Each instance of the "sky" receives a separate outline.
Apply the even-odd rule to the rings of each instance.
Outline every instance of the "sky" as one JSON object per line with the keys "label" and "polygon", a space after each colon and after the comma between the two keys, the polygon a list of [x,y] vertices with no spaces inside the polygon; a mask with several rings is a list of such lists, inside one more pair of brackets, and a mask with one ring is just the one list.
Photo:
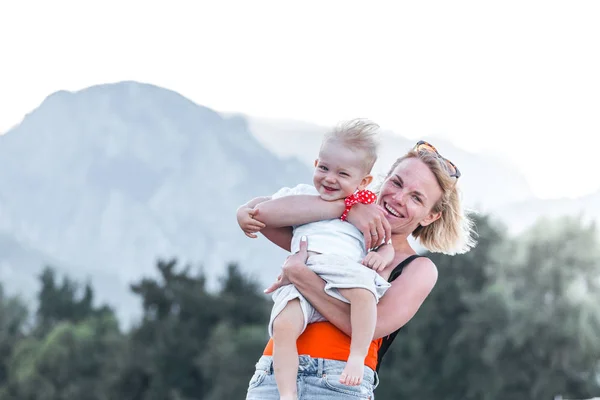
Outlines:
{"label": "sky", "polygon": [[541,198],[577,197],[600,190],[600,175],[597,158],[600,134],[600,0],[558,1],[360,1],[199,1],[32,1],[0,2],[0,132],[6,132],[56,90],[79,90],[93,85],[130,79],[173,89],[199,104],[224,112],[239,112],[260,117],[287,118],[329,125],[348,118],[366,117],[405,137],[440,136],[467,150],[493,154],[514,163],[528,181],[534,193]]}

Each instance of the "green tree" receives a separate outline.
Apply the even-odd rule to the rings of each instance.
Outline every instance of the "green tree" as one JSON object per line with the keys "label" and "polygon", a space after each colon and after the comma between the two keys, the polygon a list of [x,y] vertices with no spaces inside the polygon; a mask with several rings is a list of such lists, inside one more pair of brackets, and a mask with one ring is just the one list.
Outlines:
{"label": "green tree", "polygon": [[[591,397],[600,393],[598,377],[600,370],[600,287],[600,247],[596,227],[592,224],[584,226],[579,218],[566,217],[554,220],[542,220],[514,241],[509,261],[506,267],[495,271],[494,283],[473,301],[474,311],[465,322],[459,339],[464,343],[473,341],[479,335],[481,359],[491,374],[501,377],[501,384],[495,391],[495,397],[490,394],[487,398],[510,398],[545,399],[561,394],[568,398]],[[484,399],[484,393],[490,393],[489,387],[474,386]],[[482,339],[481,331],[487,332]]]}
{"label": "green tree", "polygon": [[461,329],[462,322],[472,311],[471,297],[491,284],[490,273],[502,264],[502,248],[506,234],[500,227],[493,224],[489,217],[480,216],[475,219],[479,238],[477,247],[465,254],[452,257],[438,254],[428,254],[439,270],[438,281],[432,292],[419,311],[408,324],[404,326],[383,361],[380,373],[381,384],[376,391],[378,399],[424,398],[429,399],[441,398],[449,400],[458,399],[481,399],[470,392],[470,381],[480,378],[482,372],[477,349],[468,350],[460,343],[454,343],[455,337]]}
{"label": "green tree", "polygon": [[51,267],[46,267],[39,277],[41,286],[38,296],[38,308],[36,314],[37,319],[36,330],[39,337],[42,337],[62,321],[79,322],[91,316],[106,314],[104,313],[112,314],[112,310],[108,306],[104,305],[97,308],[94,305],[94,291],[88,282],[83,288],[83,293],[81,294],[81,285],[67,276],[64,276],[60,285],[57,279],[55,269]]}
{"label": "green tree", "polygon": [[204,378],[212,382],[211,389],[203,398],[207,400],[234,399],[244,399],[247,391],[249,381],[254,371],[254,367],[268,340],[268,334],[265,324],[246,325],[235,329],[228,322],[222,322],[214,328],[209,341],[211,344],[197,361],[203,372]]}
{"label": "green tree", "polygon": [[[124,370],[117,389],[124,398],[151,400],[166,399],[180,400],[203,398],[210,395],[215,386],[214,369],[219,365],[235,370],[231,365],[238,364],[244,372],[249,371],[244,378],[249,379],[252,366],[260,353],[253,327],[261,323],[265,333],[268,314],[266,297],[258,292],[257,285],[243,276],[236,265],[229,265],[226,276],[221,279],[221,290],[215,294],[207,291],[205,274],[190,275],[190,266],[178,272],[176,260],[158,262],[157,267],[160,274],[158,279],[145,278],[132,286],[132,290],[141,297],[144,311],[141,322],[131,333],[128,364]],[[241,362],[251,351],[254,360]],[[227,384],[231,387],[239,387],[230,380]],[[242,355],[231,349],[242,351]],[[248,337],[245,332],[253,332]],[[266,340],[263,336],[263,347]]]}
{"label": "green tree", "polygon": [[109,395],[109,389],[117,378],[126,342],[119,331],[115,317],[107,314],[76,323],[66,321],[58,323],[44,338],[29,337],[19,342],[10,360],[8,382],[0,394],[0,399],[5,400],[13,399],[26,400],[74,400],[83,398],[93,400],[108,400],[114,398]]}
{"label": "green tree", "polygon": [[271,303],[267,301],[267,298],[261,290],[257,282],[249,279],[243,275],[237,264],[228,264],[225,276],[221,278],[221,289],[218,295],[218,299],[221,309],[221,318],[225,320],[235,329],[255,324],[263,324],[267,333],[267,324],[269,316]]}
{"label": "green tree", "polygon": [[381,373],[382,386],[376,391],[379,399],[424,398],[465,399],[547,399],[561,393],[567,398],[584,398],[599,393],[598,378],[600,355],[600,293],[600,249],[595,225],[584,226],[579,219],[568,218],[541,221],[522,235],[511,240],[485,216],[477,219],[479,245],[468,254],[451,257],[430,255],[440,270],[436,287],[419,312],[402,330],[385,360]]}
{"label": "green tree", "polygon": [[0,283],[0,387],[7,382],[9,369],[8,364],[16,345],[26,334],[28,311],[24,303],[17,297],[6,296],[2,285]]}
{"label": "green tree", "polygon": [[259,288],[256,282],[249,279],[242,274],[237,264],[230,264],[227,269],[227,273],[221,280],[221,289],[218,295],[218,301],[221,305],[221,321],[212,329],[207,348],[198,361],[202,369],[204,378],[212,383],[211,389],[206,395],[206,400],[231,399],[245,398],[249,381],[254,371],[254,367],[268,340],[268,333],[267,326],[271,303]]}
{"label": "green tree", "polygon": [[154,399],[180,399],[193,398],[206,391],[206,383],[194,360],[203,350],[211,329],[219,319],[219,305],[206,288],[206,277],[201,273],[196,276],[190,276],[189,267],[176,272],[177,260],[159,261],[157,265],[161,280],[145,278],[138,283],[132,285],[132,290],[141,297],[144,311],[141,324],[132,331],[130,355],[132,362],[126,370],[119,387],[132,392],[133,398]]}

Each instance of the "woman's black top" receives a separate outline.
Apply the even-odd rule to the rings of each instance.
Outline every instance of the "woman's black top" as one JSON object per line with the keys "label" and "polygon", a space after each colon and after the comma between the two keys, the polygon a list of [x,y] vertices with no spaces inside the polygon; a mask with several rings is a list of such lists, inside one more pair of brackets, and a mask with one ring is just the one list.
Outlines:
{"label": "woman's black top", "polygon": [[[381,364],[382,359],[397,335],[401,328],[393,332],[389,335],[383,338],[381,345],[378,351],[378,360],[376,369],[377,373]],[[425,257],[420,255],[411,255],[396,266],[390,275],[388,282],[392,282],[402,273],[403,269],[415,259],[421,257]]]}

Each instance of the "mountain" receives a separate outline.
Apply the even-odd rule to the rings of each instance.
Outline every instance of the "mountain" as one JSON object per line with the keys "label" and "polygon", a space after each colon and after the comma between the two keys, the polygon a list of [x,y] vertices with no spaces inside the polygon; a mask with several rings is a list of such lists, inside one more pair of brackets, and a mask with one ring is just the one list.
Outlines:
{"label": "mountain", "polygon": [[[133,81],[94,86],[77,92],[60,91],[49,96],[17,126],[0,138],[0,233],[33,250],[31,261],[52,260],[61,260],[71,275],[80,278],[93,277],[106,276],[109,283],[98,289],[99,300],[118,301],[122,317],[128,321],[137,307],[128,291],[128,285],[143,275],[154,275],[157,257],[177,257],[182,261],[203,267],[209,277],[218,276],[229,261],[239,262],[245,269],[266,282],[274,278],[285,256],[284,252],[267,243],[265,239],[249,240],[238,228],[234,213],[238,206],[253,197],[271,194],[281,187],[311,181],[311,170],[296,160],[283,160],[266,149],[250,134],[245,118],[226,117],[194,103],[173,91]],[[0,263],[13,274],[20,274],[18,263],[7,263],[7,253],[1,252]],[[5,239],[9,249],[19,246]],[[34,290],[25,286],[21,291]]]}
{"label": "mountain", "polygon": [[35,300],[35,291],[23,291],[24,288],[31,289],[35,288],[37,284],[37,278],[40,274],[43,266],[55,263],[51,257],[25,245],[12,236],[6,233],[0,233],[0,281],[6,292],[11,295],[20,295],[28,304],[33,305]]}
{"label": "mountain", "polygon": [[[600,221],[600,192],[575,199],[540,199],[534,196],[524,176],[512,165],[495,157],[464,151],[446,140],[436,137],[422,138],[435,145],[442,154],[453,161],[462,172],[460,182],[466,205],[480,212],[489,213],[506,225],[509,231],[516,233],[530,226],[539,218],[568,215],[582,217],[584,221]],[[292,120],[260,118],[246,116],[251,131],[262,144],[280,156],[295,157],[311,167],[318,152],[322,136],[330,127]],[[375,173],[384,174],[395,159],[413,146],[415,142],[392,132],[383,132],[379,158],[374,168]]]}
{"label": "mountain", "polygon": [[555,218],[563,216],[572,216],[579,217],[585,222],[595,221],[598,225],[600,222],[600,190],[598,192],[578,198],[573,199],[569,198],[540,200],[539,199],[513,203],[493,209],[493,213],[508,227],[511,232],[516,233],[522,231],[530,226],[540,218]]}
{"label": "mountain", "polygon": [[[466,203],[471,207],[481,211],[489,211],[500,206],[535,198],[526,180],[512,165],[484,155],[467,152],[444,140],[434,137],[421,138],[434,144],[443,155],[454,162],[462,172],[460,183]],[[246,116],[251,131],[263,145],[281,156],[297,158],[310,167],[317,156],[322,136],[330,127],[316,125],[298,121],[260,118]],[[410,140],[391,131],[382,131],[380,154],[373,171],[381,178],[396,159],[414,146],[416,140]]]}
{"label": "mountain", "polygon": [[[138,300],[129,292],[129,284],[145,276],[155,276],[156,259],[178,257],[181,263],[203,268],[213,285],[228,262],[235,262],[265,285],[274,279],[287,253],[263,239],[250,240],[240,231],[235,220],[235,209],[253,197],[272,194],[281,187],[311,182],[311,168],[326,127],[295,121],[267,120],[236,114],[221,114],[197,104],[170,90],[138,82],[120,82],[95,86],[76,92],[59,91],[49,96],[18,125],[0,137],[0,279],[9,293],[21,293],[30,302],[37,291],[37,277],[45,265],[50,265],[78,280],[91,280],[100,300],[115,306],[122,320],[127,326],[140,310]],[[538,216],[582,211],[600,220],[600,193],[576,200],[542,201],[533,197],[523,177],[509,165],[488,157],[467,152],[437,138],[430,138],[443,154],[454,161],[463,173],[461,180],[467,203],[481,210],[491,210],[514,228],[529,225]],[[383,174],[395,159],[411,147],[414,141],[385,131],[381,154],[374,172]]]}

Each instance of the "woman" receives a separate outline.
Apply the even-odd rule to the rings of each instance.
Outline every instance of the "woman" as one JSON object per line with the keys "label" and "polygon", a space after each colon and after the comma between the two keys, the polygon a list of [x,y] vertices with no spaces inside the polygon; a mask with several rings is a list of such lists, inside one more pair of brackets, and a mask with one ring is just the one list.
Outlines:
{"label": "woman", "polygon": [[[391,286],[378,304],[376,330],[365,363],[363,381],[360,386],[348,386],[338,382],[350,349],[350,305],[331,297],[324,292],[325,282],[306,266],[306,242],[302,242],[300,252],[288,258],[277,283],[266,290],[268,294],[283,284],[292,283],[328,321],[310,324],[298,340],[299,365],[298,378],[298,399],[314,399],[373,398],[373,391],[377,384],[377,371],[382,358],[400,328],[413,317],[436,283],[438,270],[430,259],[418,256],[408,243],[409,235],[420,239],[421,245],[431,251],[448,254],[465,253],[475,244],[471,234],[472,223],[463,213],[457,187],[460,172],[451,162],[441,156],[434,147],[425,142],[419,142],[413,149],[394,163],[381,187],[377,205],[354,205],[346,219],[363,232],[368,247],[391,239],[396,258],[379,274],[391,282]],[[324,201],[315,196],[291,196],[263,202],[255,206],[254,217],[266,226],[261,232],[274,243],[289,251],[292,232],[291,226],[329,218],[337,218],[345,211],[344,201]],[[247,400],[256,399],[266,400],[279,398],[272,370],[272,341],[269,341],[249,385]]]}

